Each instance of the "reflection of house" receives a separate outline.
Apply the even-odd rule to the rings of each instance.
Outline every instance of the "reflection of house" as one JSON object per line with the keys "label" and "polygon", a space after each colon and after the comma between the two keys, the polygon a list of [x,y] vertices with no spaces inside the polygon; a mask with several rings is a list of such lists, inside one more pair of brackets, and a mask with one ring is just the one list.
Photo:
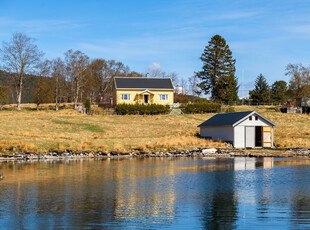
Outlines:
{"label": "reflection of house", "polygon": [[172,105],[174,101],[174,94],[173,96],[174,87],[172,82],[170,78],[145,78],[123,77],[114,77],[114,87],[115,91],[114,95],[116,104],[120,104],[124,103],[131,104],[135,103],[142,104],[153,104]]}
{"label": "reflection of house", "polygon": [[232,143],[235,148],[243,148],[266,147],[273,147],[273,128],[275,125],[274,123],[255,111],[248,111],[244,112],[226,113],[221,114],[217,114],[201,124],[197,127],[200,127],[200,136],[203,137],[209,138],[213,140],[221,140],[227,142]]}
{"label": "reflection of house", "polygon": [[[173,219],[175,211],[175,207],[176,191],[175,184],[173,179],[179,166],[177,162],[169,161],[164,161],[169,164],[169,167],[164,167],[163,160],[158,158],[151,161],[142,160],[142,161],[127,163],[129,162],[120,162],[121,164],[114,164],[114,172],[116,176],[115,182],[116,186],[115,197],[116,195],[115,203],[116,207],[114,216],[118,221],[125,220],[127,226],[132,226],[138,222],[147,226],[150,224],[150,219],[167,224]],[[131,167],[132,163],[134,163],[135,167]]]}

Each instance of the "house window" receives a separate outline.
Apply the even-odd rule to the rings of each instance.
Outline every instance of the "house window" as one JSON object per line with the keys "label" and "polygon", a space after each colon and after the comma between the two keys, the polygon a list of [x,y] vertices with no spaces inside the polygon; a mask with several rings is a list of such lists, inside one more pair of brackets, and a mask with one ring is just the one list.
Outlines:
{"label": "house window", "polygon": [[162,101],[168,101],[168,94],[159,94],[159,100]]}
{"label": "house window", "polygon": [[258,120],[258,116],[255,116],[255,120]]}
{"label": "house window", "polygon": [[121,94],[121,100],[126,101],[130,101],[130,94]]}
{"label": "house window", "polygon": [[251,117],[250,115],[249,120],[252,120],[252,116]]}

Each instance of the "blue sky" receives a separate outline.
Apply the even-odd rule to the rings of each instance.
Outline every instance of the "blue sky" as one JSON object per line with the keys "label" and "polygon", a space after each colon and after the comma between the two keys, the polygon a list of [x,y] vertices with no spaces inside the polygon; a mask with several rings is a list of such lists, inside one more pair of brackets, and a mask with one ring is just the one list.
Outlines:
{"label": "blue sky", "polygon": [[239,92],[239,96],[246,96],[248,90],[252,88],[256,77],[260,72],[264,75],[270,84],[277,80],[289,80],[285,75],[285,68],[288,63],[302,63],[306,65],[310,64],[310,2],[299,0],[290,1],[286,0],[277,1],[253,0],[242,1],[234,0],[229,1],[189,0],[122,0],[109,1],[105,0],[61,0],[46,1],[26,0],[0,0],[0,41],[8,40],[13,32],[23,32],[32,37],[36,38],[38,47],[45,52],[47,58],[62,57],[64,52],[69,49],[79,49],[92,58],[114,59],[125,63],[133,70],[145,73],[149,66],[160,66],[165,72],[177,72],[181,78],[187,78],[200,69],[202,64],[199,58],[205,46],[213,35],[219,34],[226,39],[236,59],[236,72],[241,86],[243,73],[244,91]]}

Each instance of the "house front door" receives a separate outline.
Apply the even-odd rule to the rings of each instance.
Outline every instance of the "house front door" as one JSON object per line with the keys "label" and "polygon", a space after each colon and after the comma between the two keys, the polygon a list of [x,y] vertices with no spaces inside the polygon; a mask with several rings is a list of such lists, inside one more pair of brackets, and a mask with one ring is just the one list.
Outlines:
{"label": "house front door", "polygon": [[147,104],[148,104],[149,99],[149,95],[144,95],[144,103]]}

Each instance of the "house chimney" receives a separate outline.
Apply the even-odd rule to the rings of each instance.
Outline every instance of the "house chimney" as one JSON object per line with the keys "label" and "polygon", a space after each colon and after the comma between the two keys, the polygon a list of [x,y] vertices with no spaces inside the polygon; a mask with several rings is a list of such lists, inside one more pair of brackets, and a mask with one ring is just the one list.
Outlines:
{"label": "house chimney", "polygon": [[149,78],[149,73],[146,73],[146,78]]}

